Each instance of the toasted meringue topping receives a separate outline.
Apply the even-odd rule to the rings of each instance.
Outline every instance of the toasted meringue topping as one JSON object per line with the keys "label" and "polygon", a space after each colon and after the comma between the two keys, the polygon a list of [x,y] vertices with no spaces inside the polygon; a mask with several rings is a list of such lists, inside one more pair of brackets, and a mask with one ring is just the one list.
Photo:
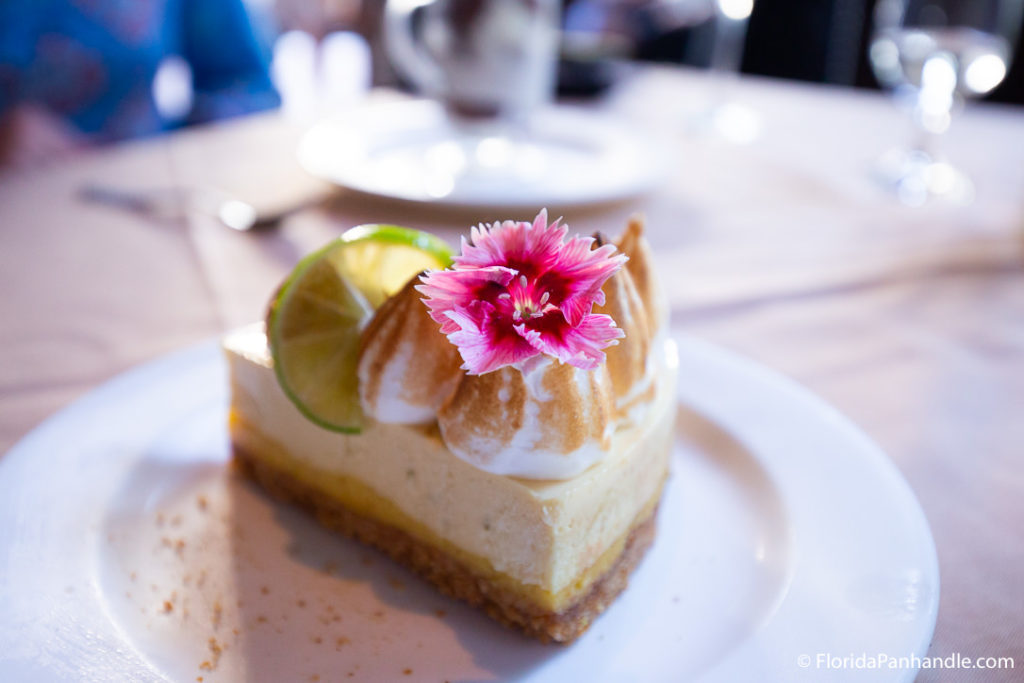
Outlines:
{"label": "toasted meringue topping", "polygon": [[606,349],[606,359],[613,394],[616,420],[626,417],[637,404],[651,400],[654,394],[654,385],[649,358],[653,333],[649,323],[647,310],[628,269],[622,269],[610,278],[603,287],[606,300],[604,306],[595,306],[594,312],[609,314],[624,332],[626,337],[619,340],[619,344]]}
{"label": "toasted meringue topping", "polygon": [[588,371],[545,358],[523,372],[511,366],[483,375],[465,375],[451,398],[440,410],[438,418],[443,440],[455,455],[479,468],[493,473],[533,479],[567,479],[580,473],[609,453],[612,434],[610,382],[605,366]]}
{"label": "toasted meringue topping", "polygon": [[460,367],[462,361],[457,350],[441,333],[414,288],[419,280],[418,275],[379,308],[362,334],[360,356],[357,369],[361,404],[365,413],[381,422],[413,424],[432,422],[446,399],[451,395],[463,374]]}
{"label": "toasted meringue topping", "polygon": [[653,257],[648,243],[644,236],[644,222],[642,217],[636,215],[630,219],[626,229],[617,241],[616,247],[629,258],[624,267],[632,278],[640,299],[645,307],[649,327],[653,333],[663,325],[667,316],[667,304],[656,282],[653,266]]}

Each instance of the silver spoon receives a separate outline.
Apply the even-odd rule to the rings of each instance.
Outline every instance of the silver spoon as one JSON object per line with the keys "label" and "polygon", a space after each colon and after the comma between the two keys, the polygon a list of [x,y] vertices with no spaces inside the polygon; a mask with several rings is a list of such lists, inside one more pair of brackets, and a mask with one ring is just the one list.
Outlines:
{"label": "silver spoon", "polygon": [[[79,189],[79,197],[85,201],[116,207],[141,215],[158,218],[181,217],[183,205],[190,205],[193,209],[198,204],[207,204],[209,208],[201,212],[214,216],[225,226],[240,232],[246,232],[276,227],[285,217],[321,202],[321,198],[306,199],[273,211],[261,213],[251,204],[235,197],[222,198],[215,202],[186,202],[187,192],[183,190],[169,189],[135,191],[94,184],[88,184]],[[224,195],[218,191],[207,191],[207,194]]]}

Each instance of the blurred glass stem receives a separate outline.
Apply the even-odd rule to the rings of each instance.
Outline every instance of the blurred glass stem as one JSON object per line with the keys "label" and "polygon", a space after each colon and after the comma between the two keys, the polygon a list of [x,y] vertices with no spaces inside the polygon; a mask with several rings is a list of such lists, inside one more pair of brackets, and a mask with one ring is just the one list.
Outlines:
{"label": "blurred glass stem", "polygon": [[715,11],[713,41],[709,64],[708,106],[693,119],[693,127],[698,135],[719,139],[732,144],[748,144],[757,138],[760,132],[760,120],[756,113],[748,107],[733,101],[733,87],[738,78],[743,56],[748,21],[753,8],[753,0],[714,0]]}
{"label": "blurred glass stem", "polygon": [[710,62],[710,69],[720,74],[738,74],[741,65],[748,22],[753,6],[753,0],[715,0],[716,17],[715,15],[714,39]]}

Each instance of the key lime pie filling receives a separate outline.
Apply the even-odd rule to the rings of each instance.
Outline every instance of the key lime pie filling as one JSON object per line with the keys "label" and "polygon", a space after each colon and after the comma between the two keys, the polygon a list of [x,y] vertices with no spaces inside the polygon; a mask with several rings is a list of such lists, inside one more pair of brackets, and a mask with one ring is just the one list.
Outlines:
{"label": "key lime pie filling", "polygon": [[382,550],[450,595],[481,608],[494,618],[543,641],[568,642],[579,636],[618,595],[653,540],[656,512],[668,471],[675,413],[676,359],[640,222],[632,221],[615,245],[600,238],[568,237],[564,224],[548,223],[544,212],[532,223],[507,222],[475,228],[452,266],[416,274],[354,327],[359,350],[347,380],[358,385],[359,429],[331,429],[315,422],[275,371],[274,320],[231,333],[224,341],[231,381],[230,434],[237,468],[275,496],[305,508],[326,526]]}

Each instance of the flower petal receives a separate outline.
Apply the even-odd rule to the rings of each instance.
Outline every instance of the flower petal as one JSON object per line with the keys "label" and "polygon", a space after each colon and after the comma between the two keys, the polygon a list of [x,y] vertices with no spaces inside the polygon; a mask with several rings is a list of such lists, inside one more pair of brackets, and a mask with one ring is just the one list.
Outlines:
{"label": "flower petal", "polygon": [[605,281],[621,267],[628,258],[624,255],[616,252],[616,248],[609,244],[591,250],[594,239],[587,237],[574,237],[565,244],[558,258],[549,271],[539,279],[538,288],[552,292],[552,300],[562,311],[570,325],[575,326],[592,310],[593,305],[603,305],[604,295],[601,289]]}
{"label": "flower petal", "polygon": [[618,339],[624,337],[624,332],[615,325],[614,321],[610,316],[601,314],[586,314],[577,327],[568,325],[560,311],[553,309],[543,315],[526,321],[516,326],[516,331],[540,351],[553,356],[564,362],[586,370],[594,369],[605,360],[604,348],[616,344]]}
{"label": "flower petal", "polygon": [[511,364],[522,362],[541,352],[514,330],[498,313],[494,306],[485,301],[475,300],[466,307],[458,307],[444,313],[456,329],[448,335],[448,339],[456,345],[464,361],[463,369],[469,374],[483,374]]}
{"label": "flower petal", "polygon": [[560,223],[560,219],[548,225],[546,210],[542,210],[532,223],[511,221],[497,222],[487,227],[482,225],[471,229],[471,240],[462,242],[462,254],[454,259],[455,268],[480,267],[500,265],[512,268],[525,275],[531,280],[539,276],[558,260],[568,228]]}
{"label": "flower petal", "polygon": [[466,307],[471,301],[482,300],[490,301],[505,291],[505,287],[516,275],[516,271],[500,266],[467,270],[456,270],[430,271],[420,277],[421,283],[414,288],[428,298],[422,299],[429,309],[432,318],[441,324],[442,333],[449,334],[458,329],[454,322],[445,314],[456,307]]}

